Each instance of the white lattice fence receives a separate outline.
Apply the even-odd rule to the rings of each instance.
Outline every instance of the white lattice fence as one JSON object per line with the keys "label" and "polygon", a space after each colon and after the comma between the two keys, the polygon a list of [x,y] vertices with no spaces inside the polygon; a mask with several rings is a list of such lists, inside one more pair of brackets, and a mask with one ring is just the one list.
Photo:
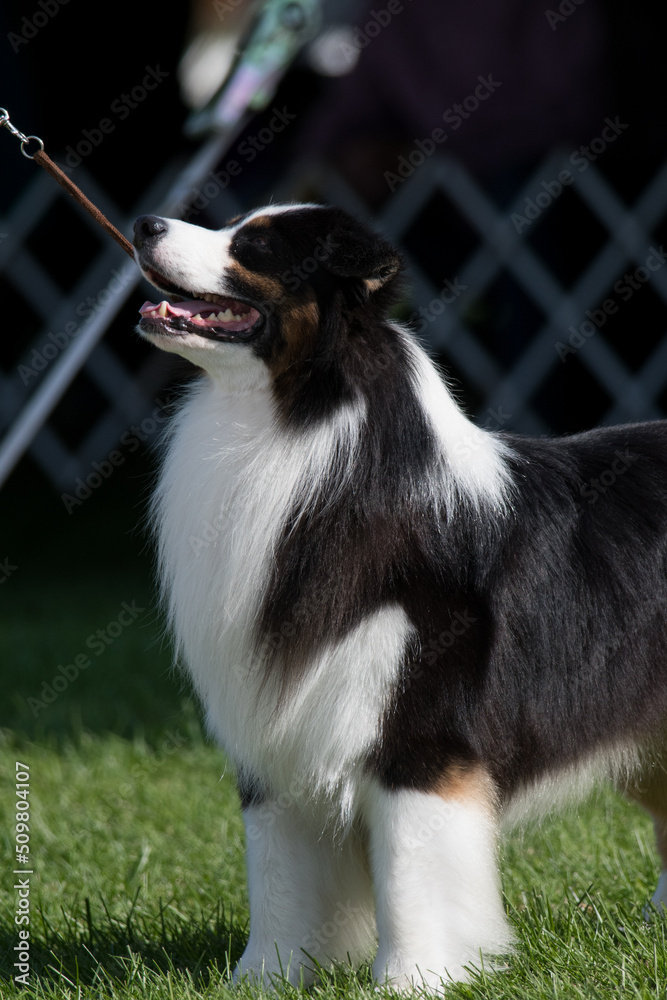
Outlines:
{"label": "white lattice fence", "polygon": [[[612,401],[602,420],[613,423],[664,416],[657,400],[667,385],[667,259],[653,232],[667,214],[667,163],[663,164],[632,207],[627,207],[595,164],[574,175],[571,189],[600,222],[607,236],[600,248],[567,289],[528,241],[524,224],[527,201],[535,205],[535,193],[547,191],[542,183],[572,166],[568,154],[554,149],[526,180],[512,202],[501,211],[472,175],[456,160],[432,156],[402,184],[372,221],[400,246],[419,213],[427,210],[435,195],[444,194],[465,218],[478,246],[440,288],[432,283],[416,253],[406,253],[416,314],[421,306],[429,321],[417,321],[417,327],[432,349],[443,355],[483,400],[479,416],[489,412],[509,414],[513,428],[531,433],[548,430],[543,419],[532,410],[531,401],[552,371],[576,356]],[[465,320],[471,305],[480,300],[502,272],[508,273],[545,318],[510,369],[504,371],[495,355]],[[637,331],[636,336],[649,336],[659,343],[636,372],[630,371],[621,351],[615,350],[605,338],[603,303],[611,302],[617,313],[631,294],[649,283],[660,302],[654,331]],[[354,193],[330,170],[315,171],[308,181],[322,196],[361,214],[367,214]],[[530,227],[530,235],[553,213],[559,212],[558,198],[545,195]],[[622,278],[629,268],[632,275],[639,271],[636,290]],[[613,290],[616,283],[624,282],[620,295]],[[575,228],[565,237],[577,241]],[[290,181],[282,189],[289,192]]]}
{"label": "white lattice fence", "polygon": [[[552,374],[575,358],[610,401],[602,418],[609,423],[663,416],[660,398],[667,386],[667,270],[655,233],[667,213],[667,163],[662,165],[632,206],[628,207],[594,163],[576,176],[568,191],[581,212],[592,215],[604,234],[597,248],[567,286],[535,247],[534,234],[563,207],[554,187],[536,201],[536,192],[548,191],[543,180],[557,177],[569,164],[566,152],[554,149],[503,208],[458,161],[431,156],[396,191],[372,221],[405,250],[411,288],[410,306],[423,339],[450,364],[478,401],[477,414],[482,421],[492,413],[497,425],[535,433],[550,429],[534,403]],[[0,225],[0,273],[9,294],[31,305],[40,329],[0,373],[0,420],[5,431],[4,450],[19,421],[28,426],[30,454],[59,489],[65,489],[115,448],[122,433],[151,413],[165,374],[165,360],[155,352],[132,358],[100,337],[140,280],[133,266],[114,245],[103,243],[71,288],[64,290],[30,246],[56,199],[66,198],[48,177],[38,175]],[[542,319],[508,365],[469,317],[502,276],[508,277]],[[429,211],[435,197],[449,202],[464,221],[473,248],[452,273],[435,282],[409,235],[417,219]],[[640,365],[631,369],[621,349],[606,337],[606,316],[623,309],[625,295],[616,290],[630,269],[639,290],[649,284],[657,303],[652,346]],[[65,441],[51,415],[59,399],[38,400],[40,388],[67,359],[86,378],[91,408],[81,414],[82,430],[74,443]],[[268,192],[274,199],[300,197],[305,190],[368,218],[369,212],[343,180],[329,168],[298,166]],[[133,215],[123,224],[115,207],[91,177],[79,173],[77,181],[123,231],[130,232]],[[214,200],[199,221],[216,226],[242,207],[227,190]],[[174,171],[168,169],[151,191],[141,196],[136,215],[159,207]],[[537,206],[529,226],[521,223],[529,201]],[[94,315],[81,321],[82,303],[94,302]],[[182,201],[193,176],[182,181],[176,199]],[[576,226],[565,234],[565,243],[578,239]],[[95,225],[69,202],[85,225]],[[41,357],[43,368],[32,371]]]}

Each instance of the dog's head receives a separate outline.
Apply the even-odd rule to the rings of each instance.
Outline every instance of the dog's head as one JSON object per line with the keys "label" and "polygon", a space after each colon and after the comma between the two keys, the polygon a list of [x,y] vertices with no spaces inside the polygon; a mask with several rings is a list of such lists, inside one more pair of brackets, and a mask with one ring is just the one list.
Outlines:
{"label": "dog's head", "polygon": [[233,220],[221,230],[211,231],[177,220],[142,215],[135,224],[135,255],[145,277],[164,295],[158,303],[146,303],[141,310],[140,332],[161,348],[181,354],[215,376],[251,368],[261,370],[274,379],[307,379],[309,366],[319,365],[348,338],[384,313],[396,296],[396,279],[402,263],[397,252],[373,232],[339,209],[315,205],[286,205],[257,210]]}

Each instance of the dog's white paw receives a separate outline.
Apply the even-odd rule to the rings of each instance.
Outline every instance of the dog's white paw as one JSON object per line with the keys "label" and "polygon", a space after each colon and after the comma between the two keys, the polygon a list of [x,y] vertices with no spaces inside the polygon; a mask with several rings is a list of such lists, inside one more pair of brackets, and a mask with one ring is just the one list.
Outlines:
{"label": "dog's white paw", "polygon": [[287,982],[294,986],[310,986],[314,977],[312,971],[295,958],[292,952],[287,953],[285,962],[282,954],[278,955],[276,945],[264,950],[244,953],[233,972],[232,979],[233,984],[237,985],[245,979],[269,992],[274,992],[281,983]]}
{"label": "dog's white paw", "polygon": [[441,997],[445,996],[446,987],[453,982],[466,982],[469,978],[468,970],[458,961],[430,960],[426,959],[421,963],[409,963],[397,956],[389,957],[378,956],[373,966],[373,975],[379,986],[386,986],[398,992],[413,993],[414,991],[427,993]]}

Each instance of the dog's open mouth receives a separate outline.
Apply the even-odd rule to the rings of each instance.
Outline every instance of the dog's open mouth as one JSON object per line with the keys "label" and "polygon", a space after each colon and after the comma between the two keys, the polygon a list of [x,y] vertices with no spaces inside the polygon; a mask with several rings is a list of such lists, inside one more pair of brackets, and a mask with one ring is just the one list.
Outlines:
{"label": "dog's open mouth", "polygon": [[[171,301],[163,299],[157,304],[147,301],[139,310],[141,316],[140,327],[146,331],[172,335],[192,333],[213,339],[224,340],[246,340],[263,326],[263,318],[260,312],[250,304],[239,300],[219,295],[205,293],[190,299],[185,292],[178,294],[169,290]],[[169,286],[163,279],[158,282],[161,287]]]}
{"label": "dog's open mouth", "polygon": [[236,300],[219,296],[208,295],[201,299],[189,300],[173,303],[163,299],[158,305],[147,301],[139,310],[142,317],[141,326],[147,328],[157,326],[161,332],[172,333],[194,333],[215,339],[235,339],[252,331],[261,319],[260,313],[250,305]]}

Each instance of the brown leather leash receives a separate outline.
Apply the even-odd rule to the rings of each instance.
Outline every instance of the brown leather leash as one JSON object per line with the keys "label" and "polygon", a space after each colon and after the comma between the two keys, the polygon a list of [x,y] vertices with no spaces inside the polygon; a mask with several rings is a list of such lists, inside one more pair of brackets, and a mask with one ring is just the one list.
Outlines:
{"label": "brown leather leash", "polygon": [[[4,126],[15,136],[20,140],[22,154],[28,159],[35,161],[67,191],[122,248],[134,260],[134,251],[131,243],[104,215],[51,159],[44,151],[44,143],[39,137],[32,135],[26,136],[11,123],[9,114],[6,109],[0,107],[0,126]],[[28,143],[35,142],[39,144],[38,150],[32,154],[27,151]]]}

